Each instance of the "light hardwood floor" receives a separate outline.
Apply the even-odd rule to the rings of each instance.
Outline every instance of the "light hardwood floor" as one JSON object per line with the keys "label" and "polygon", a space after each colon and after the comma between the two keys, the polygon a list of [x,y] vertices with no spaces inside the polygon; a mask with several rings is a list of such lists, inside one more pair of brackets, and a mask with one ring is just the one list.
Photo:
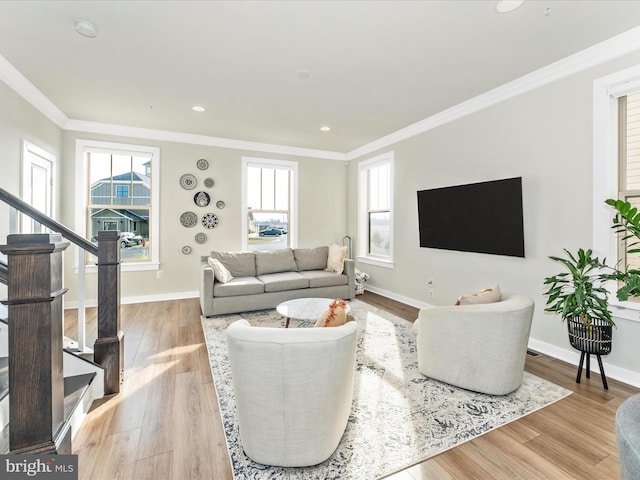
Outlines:
{"label": "light hardwood floor", "polygon": [[[122,327],[125,334],[125,380],[120,394],[96,402],[73,442],[73,452],[79,455],[79,479],[176,480],[231,480],[232,476],[201,326],[198,299],[122,305]],[[527,358],[526,370],[575,392],[570,397],[390,477],[394,480],[505,479],[612,480],[620,478],[615,438],[614,415],[622,401],[640,390],[610,379],[608,391],[603,390],[599,375],[593,374],[579,384],[575,383],[575,367],[543,355]],[[358,298],[409,320],[416,319],[417,309],[367,292]],[[65,314],[65,330],[70,337],[75,337],[76,313],[68,310]],[[95,338],[95,309],[87,314],[88,338]]]}

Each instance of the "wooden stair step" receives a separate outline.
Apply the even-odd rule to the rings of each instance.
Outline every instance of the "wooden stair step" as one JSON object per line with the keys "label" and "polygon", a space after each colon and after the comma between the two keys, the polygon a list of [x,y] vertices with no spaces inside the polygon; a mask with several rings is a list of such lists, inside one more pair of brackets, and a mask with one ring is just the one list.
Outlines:
{"label": "wooden stair step", "polygon": [[[68,422],[75,408],[79,405],[96,375],[94,372],[89,374],[85,374],[67,377],[64,378],[64,421]],[[0,454],[5,454],[9,452],[9,433],[10,425],[7,425],[0,433]]]}

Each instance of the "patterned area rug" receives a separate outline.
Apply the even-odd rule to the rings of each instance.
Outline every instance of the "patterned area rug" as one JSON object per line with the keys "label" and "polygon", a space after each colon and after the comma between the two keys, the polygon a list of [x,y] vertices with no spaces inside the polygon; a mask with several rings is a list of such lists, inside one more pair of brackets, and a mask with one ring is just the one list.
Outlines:
{"label": "patterned area rug", "polygon": [[[352,300],[351,306],[358,323],[357,370],[352,411],[345,433],[337,449],[329,459],[315,467],[299,468],[270,467],[255,463],[244,454],[238,431],[232,382],[224,331],[229,324],[240,318],[246,318],[252,325],[269,326],[284,326],[284,319],[273,310],[206,318],[201,318],[235,480],[277,479],[296,480],[352,479],[362,480],[377,479],[408,467],[533,412],[569,395],[570,391],[526,372],[522,386],[507,396],[493,396],[466,391],[425,377],[418,371],[415,340],[411,323],[360,301]],[[290,328],[310,327],[312,323],[292,320]]]}

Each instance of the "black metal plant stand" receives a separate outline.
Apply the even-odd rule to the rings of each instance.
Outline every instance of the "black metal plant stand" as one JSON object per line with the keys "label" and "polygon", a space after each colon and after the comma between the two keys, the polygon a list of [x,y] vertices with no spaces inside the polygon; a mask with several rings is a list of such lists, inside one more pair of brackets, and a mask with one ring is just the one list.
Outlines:
{"label": "black metal plant stand", "polygon": [[577,374],[576,383],[580,383],[584,363],[586,358],[586,377],[590,379],[590,357],[592,354],[596,355],[600,371],[604,389],[608,390],[608,386],[601,357],[610,353],[612,344],[612,325],[600,319],[592,319],[591,323],[585,323],[579,319],[567,319],[568,332],[571,345],[578,350],[581,351],[581,355]]}

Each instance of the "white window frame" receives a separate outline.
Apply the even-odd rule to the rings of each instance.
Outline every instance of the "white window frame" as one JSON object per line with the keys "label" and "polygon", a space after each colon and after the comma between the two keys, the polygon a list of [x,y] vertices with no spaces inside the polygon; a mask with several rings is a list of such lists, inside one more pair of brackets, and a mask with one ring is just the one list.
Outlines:
{"label": "white window frame", "polygon": [[241,247],[244,251],[249,250],[248,239],[247,213],[248,207],[247,195],[248,167],[253,166],[264,168],[286,169],[290,171],[292,176],[291,181],[291,190],[289,210],[289,226],[287,234],[290,248],[296,248],[298,237],[298,162],[251,157],[242,157],[242,171],[241,180],[242,184],[241,225]]}
{"label": "white window frame", "polygon": [[[52,154],[41,148],[23,139],[22,144],[22,199],[32,205],[32,166],[35,165],[47,170],[49,174],[49,183],[46,200],[47,204],[45,214],[52,218],[55,218],[56,209],[55,200],[56,196],[55,187],[55,169],[56,157]],[[23,214],[21,216],[21,233],[35,233],[43,231],[41,226],[34,220]]]}
{"label": "white window frame", "polygon": [[[121,262],[121,271],[136,271],[159,270],[160,266],[160,246],[159,207],[160,149],[157,147],[129,144],[79,139],[76,142],[76,177],[75,228],[78,233],[86,238],[87,233],[86,212],[89,186],[87,180],[87,165],[85,151],[90,150],[117,151],[127,154],[140,155],[151,155],[151,161],[151,236],[154,245],[151,249],[151,260],[142,262]],[[86,272],[96,272],[97,268],[94,264],[86,267]]]}
{"label": "white window frame", "polygon": [[[394,152],[392,151],[358,163],[358,250],[356,259],[360,262],[387,268],[394,268],[394,230],[393,226],[394,222]],[[370,170],[384,164],[389,164],[389,184],[390,240],[390,253],[389,257],[368,254],[368,239],[369,235],[368,228],[368,207],[369,187],[368,176]]]}
{"label": "white window frame", "polygon": [[[611,228],[614,210],[604,204],[607,198],[617,198],[619,190],[618,183],[618,143],[619,139],[618,126],[618,98],[627,94],[640,91],[640,65],[610,75],[594,81],[593,100],[593,212],[593,228],[592,237],[594,250],[599,256],[606,257],[610,265],[614,265],[618,256],[618,237]],[[610,308],[614,316],[630,320],[640,321],[640,303],[616,300],[615,285],[611,285],[609,299]]]}

